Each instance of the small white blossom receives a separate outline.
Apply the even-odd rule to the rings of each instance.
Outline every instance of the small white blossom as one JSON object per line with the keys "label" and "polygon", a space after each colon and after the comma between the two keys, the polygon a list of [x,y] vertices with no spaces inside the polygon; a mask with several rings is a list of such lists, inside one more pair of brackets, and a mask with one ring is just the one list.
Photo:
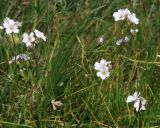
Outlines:
{"label": "small white blossom", "polygon": [[107,61],[103,59],[102,58],[100,62],[95,62],[94,67],[95,70],[97,70],[97,76],[101,78],[103,80],[110,76],[109,68],[110,70],[111,68],[111,64],[110,66],[111,62],[112,61]]}
{"label": "small white blossom", "polygon": [[131,13],[133,14],[130,14],[127,16],[129,21],[137,25],[138,23],[139,25],[139,20],[136,16],[135,13]]}
{"label": "small white blossom", "polygon": [[103,80],[110,76],[110,73],[107,67],[106,69],[102,71],[98,71],[97,74],[97,76],[101,78]]}
{"label": "small white blossom", "polygon": [[34,33],[32,32],[29,34],[25,33],[23,34],[23,38],[22,43],[23,41],[26,45],[26,47],[32,47],[33,45],[32,41],[33,43],[35,40]]}
{"label": "small white blossom", "polygon": [[46,36],[44,36],[44,33],[39,31],[40,30],[35,29],[34,32],[37,38],[40,38],[44,40],[45,42],[46,40]]}
{"label": "small white blossom", "polygon": [[7,34],[15,33],[19,33],[19,31],[18,27],[22,25],[17,21],[14,21],[14,20],[7,17],[8,18],[5,18],[3,25],[4,28]]}
{"label": "small white blossom", "polygon": [[120,39],[116,41],[116,45],[120,46],[122,43],[128,43],[130,41],[129,37],[126,36],[124,39]]}
{"label": "small white blossom", "polygon": [[123,41],[124,43],[128,43],[130,41],[129,37],[126,36]]}
{"label": "small white blossom", "polygon": [[127,103],[136,101],[136,99],[138,99],[140,95],[140,93],[138,92],[136,92],[132,95],[128,96],[127,101]]}
{"label": "small white blossom", "polygon": [[57,110],[57,107],[60,107],[64,104],[60,101],[58,101],[52,100],[51,103],[53,107],[54,110]]}
{"label": "small white blossom", "polygon": [[103,59],[102,58],[100,62],[95,62],[95,65],[94,66],[95,70],[101,71],[105,70],[106,67],[110,64],[111,64],[111,61],[107,61]]}
{"label": "small white blossom", "polygon": [[113,13],[113,18],[114,16],[115,21],[124,20],[127,18],[129,21],[137,25],[138,23],[139,25],[139,19],[137,18],[135,13],[131,13],[128,9],[119,9],[118,11]]}
{"label": "small white blossom", "polygon": [[116,45],[118,45],[118,46],[122,44],[123,43],[123,39],[120,39],[116,41]]}
{"label": "small white blossom", "polygon": [[123,20],[130,14],[132,13],[127,9],[119,9],[118,12],[114,12],[113,15],[113,16],[115,19],[115,21]]}
{"label": "small white blossom", "polygon": [[146,102],[146,100],[145,99],[141,97],[142,98],[137,99],[134,104],[134,108],[135,108],[137,112],[142,110],[146,110],[145,106]]}
{"label": "small white blossom", "polygon": [[140,30],[136,29],[131,29],[130,31],[132,35],[134,35]]}
{"label": "small white blossom", "polygon": [[132,95],[128,96],[127,101],[127,103],[134,102],[134,107],[136,110],[138,112],[142,110],[146,110],[145,106],[146,102],[146,101],[142,96],[141,98],[141,94],[138,92],[136,92]]}
{"label": "small white blossom", "polygon": [[104,36],[103,35],[98,38],[98,42],[102,44],[104,43]]}
{"label": "small white blossom", "polygon": [[25,61],[30,60],[30,57],[28,55],[21,53],[23,54],[20,54],[12,58],[13,59],[9,61],[9,65],[10,64],[16,61],[20,60],[24,60]]}

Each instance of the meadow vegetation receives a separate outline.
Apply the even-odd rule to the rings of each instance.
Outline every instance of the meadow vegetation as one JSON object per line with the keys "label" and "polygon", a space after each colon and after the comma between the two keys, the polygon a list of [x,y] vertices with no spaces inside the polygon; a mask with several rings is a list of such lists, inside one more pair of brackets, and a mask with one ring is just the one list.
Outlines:
{"label": "meadow vegetation", "polygon": [[[30,128],[156,128],[160,127],[160,0],[0,0],[0,26],[2,26],[5,18],[8,17],[14,20],[22,23],[18,33],[7,34],[4,29],[0,30],[0,127],[5,128],[19,128],[23,127]],[[113,13],[126,8],[133,12],[139,20],[139,24],[133,24],[127,20],[119,21],[114,21]],[[101,58],[110,61],[109,75],[103,80],[97,76],[95,68],[95,62],[100,62]],[[140,92],[142,97],[146,100],[145,106],[146,110],[141,111],[137,110],[133,107],[133,103],[127,103],[127,97],[134,94],[136,92]],[[36,44],[32,47],[26,47],[23,33],[35,33],[35,29],[43,32],[47,39],[36,39]],[[13,57],[23,53],[31,57],[25,61],[21,59],[22,55],[20,55],[20,60],[14,61]],[[129,39],[127,42],[117,45],[116,41],[127,36]],[[132,29],[138,29],[138,32],[133,34],[129,31]]]}

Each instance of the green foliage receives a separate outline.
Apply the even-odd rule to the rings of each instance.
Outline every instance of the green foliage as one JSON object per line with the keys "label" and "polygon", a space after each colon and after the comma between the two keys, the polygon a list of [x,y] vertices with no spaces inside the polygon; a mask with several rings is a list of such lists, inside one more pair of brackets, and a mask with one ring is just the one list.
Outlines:
{"label": "green foliage", "polygon": [[[63,127],[68,128],[100,128],[104,127],[109,128],[113,127],[128,128],[146,128],[160,126],[160,101],[159,97],[160,73],[160,58],[156,57],[160,49],[160,0],[146,0],[138,1],[133,4],[132,2],[137,0],[100,0],[98,1],[90,0],[11,0],[0,0],[0,24],[1,26],[5,17],[9,17],[22,22],[22,27],[18,35],[9,36],[0,30],[0,127],[5,128],[17,128],[21,127],[48,128],[52,127],[59,128]],[[23,32],[32,32],[35,28],[44,32],[47,37],[47,43],[40,41],[33,49],[27,49],[22,41],[22,36]],[[140,20],[140,24],[136,26],[130,24],[126,21],[122,22],[115,22],[112,15],[116,11],[121,8],[127,8],[136,14]],[[94,63],[102,58],[112,61],[112,68],[110,77],[103,81],[97,77],[94,68]],[[142,95],[147,101],[146,111],[139,113],[135,112],[132,104],[126,104],[127,96],[132,94],[136,91],[140,91]],[[24,52],[32,58],[30,61],[22,61],[11,64],[7,62],[13,58],[13,56]],[[116,40],[129,35],[131,38],[130,43],[119,46],[115,44]],[[62,101],[64,105],[57,110],[53,110],[51,100],[57,100]],[[134,36],[130,35],[130,28],[138,28],[139,32]],[[103,45],[98,42],[98,38],[103,35],[105,37]],[[25,68],[27,70],[21,71]]]}

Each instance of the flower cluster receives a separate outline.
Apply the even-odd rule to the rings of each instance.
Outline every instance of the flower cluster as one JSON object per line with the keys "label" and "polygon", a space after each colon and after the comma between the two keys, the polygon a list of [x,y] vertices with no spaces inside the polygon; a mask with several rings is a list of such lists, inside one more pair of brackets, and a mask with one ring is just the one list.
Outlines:
{"label": "flower cluster", "polygon": [[141,96],[140,92],[136,92],[132,95],[128,96],[127,101],[127,103],[134,102],[134,107],[136,110],[138,112],[142,110],[146,110],[145,106],[146,102],[146,100],[142,97]]}
{"label": "flower cluster", "polygon": [[[113,13],[113,18],[114,16],[115,21],[124,20],[127,18],[129,21],[137,25],[138,23],[139,25],[139,19],[137,18],[135,13],[131,13],[127,8],[125,9],[119,9],[118,11]],[[123,43],[128,43],[130,39],[128,39],[130,38],[126,36],[125,38],[120,39],[116,41],[116,45],[121,45]],[[134,36],[138,31],[138,29],[130,29],[131,34]]]}
{"label": "flower cluster", "polygon": [[[94,67],[95,70],[97,70],[97,76],[99,77],[103,80],[110,76],[110,71],[109,71],[111,68],[111,61],[107,61],[103,59],[101,59],[100,62],[95,62]],[[129,21],[135,24],[139,24],[139,20],[134,13],[132,13],[127,9],[119,9],[118,12],[114,12],[113,15],[115,19],[115,21],[124,20],[127,18]],[[145,106],[146,102],[146,100],[142,97],[141,96],[139,92],[136,92],[132,95],[128,96],[127,101],[127,103],[134,102],[134,108],[135,108],[137,112],[144,110],[146,110]],[[126,36],[125,37],[120,39],[116,41],[116,45],[121,45],[123,43],[128,43],[130,41],[130,37]],[[130,29],[130,33],[133,35],[134,35],[140,30],[136,29]],[[102,36],[98,38],[99,43],[101,43],[101,45],[104,41],[104,36]]]}
{"label": "flower cluster", "polygon": [[52,100],[51,103],[53,107],[54,110],[57,110],[57,108],[62,106],[64,104],[60,101],[58,101]]}
{"label": "flower cluster", "polygon": [[[15,33],[15,34],[19,33],[19,28],[22,24],[23,23],[14,20],[8,17],[6,17],[3,22],[3,24],[4,25],[0,26],[0,30],[4,30],[6,33],[7,34],[9,35]],[[22,36],[23,39],[22,40],[23,44],[24,42],[27,48],[30,47],[34,46],[36,44],[32,43],[37,39],[35,38],[39,38],[43,40],[44,41],[46,41],[46,37],[43,32],[38,31],[40,30],[35,29],[34,32],[29,33],[31,34],[24,33]],[[26,61],[30,59],[30,57],[25,54],[21,53],[23,54],[20,54],[16,56],[13,57],[9,62],[10,65],[12,63],[19,60],[23,60]],[[12,38],[14,38],[13,36]]]}
{"label": "flower cluster", "polygon": [[114,16],[115,21],[124,20],[127,18],[129,21],[137,25],[138,23],[139,25],[139,19],[137,18],[135,13],[131,13],[127,8],[125,9],[120,9],[116,12],[113,13],[113,18]]}
{"label": "flower cluster", "polygon": [[21,23],[17,21],[14,21],[14,20],[7,17],[4,19],[3,26],[0,26],[1,31],[3,28],[7,34],[18,33],[19,33],[19,28],[21,25]]}
{"label": "flower cluster", "polygon": [[33,33],[32,31],[30,34],[25,33],[23,34],[23,38],[22,42],[25,43],[27,48],[32,47],[36,44],[32,42],[36,41],[34,40],[36,39],[35,36],[38,38],[40,38],[45,41],[46,41],[46,36],[45,38],[44,33],[39,31],[40,30],[35,29]]}
{"label": "flower cluster", "polygon": [[21,60],[26,60],[24,61],[30,60],[30,57],[28,55],[21,53],[23,54],[20,54],[12,58],[9,62],[9,64],[13,63],[13,62]]}
{"label": "flower cluster", "polygon": [[97,69],[97,76],[101,78],[103,80],[110,76],[109,68],[110,70],[111,68],[111,64],[110,66],[111,62],[112,61],[107,61],[103,59],[102,58],[100,62],[95,62],[94,67],[96,71]]}
{"label": "flower cluster", "polygon": [[127,16],[131,14],[131,12],[127,9],[119,9],[118,11],[113,13],[113,17],[115,18],[115,21],[124,20]]}

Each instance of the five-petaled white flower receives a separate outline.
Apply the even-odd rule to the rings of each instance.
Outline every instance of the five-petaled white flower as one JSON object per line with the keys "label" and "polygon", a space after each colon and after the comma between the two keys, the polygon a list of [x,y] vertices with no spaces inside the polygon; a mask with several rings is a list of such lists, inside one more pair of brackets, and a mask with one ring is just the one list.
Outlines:
{"label": "five-petaled white flower", "polygon": [[14,20],[7,17],[8,18],[5,18],[3,25],[3,27],[5,30],[7,34],[15,33],[19,33],[19,31],[18,27],[21,26],[21,23],[17,21],[14,21]]}
{"label": "five-petaled white flower", "polygon": [[38,31],[40,30],[35,29],[34,32],[37,38],[40,38],[44,40],[45,41],[46,41],[46,37],[43,32]]}
{"label": "five-petaled white flower", "polygon": [[51,103],[53,107],[54,111],[55,110],[58,108],[56,107],[60,107],[64,104],[60,101],[58,101],[52,100]]}
{"label": "five-petaled white flower", "polygon": [[113,13],[113,17],[115,18],[115,21],[124,20],[127,16],[131,14],[131,13],[127,8],[125,9],[120,9],[116,12]]}
{"label": "five-petaled white flower", "polygon": [[129,21],[137,25],[138,23],[139,25],[139,19],[137,18],[135,13],[131,13],[133,14],[129,14],[127,17]]}
{"label": "five-petaled white flower", "polygon": [[134,107],[136,110],[138,112],[142,110],[146,110],[145,106],[146,102],[146,100],[142,97],[141,96],[140,92],[136,92],[132,95],[128,96],[127,101],[127,103],[134,102]]}
{"label": "five-petaled white flower", "polygon": [[110,70],[111,68],[111,64],[110,66],[111,62],[112,61],[107,61],[103,59],[102,58],[100,62],[95,62],[94,67],[95,70],[97,70],[97,76],[101,78],[103,80],[110,76],[109,68]]}
{"label": "five-petaled white flower", "polygon": [[24,60],[25,61],[30,60],[30,57],[27,55],[23,53],[20,54],[12,58],[13,59],[9,61],[9,65],[10,64],[16,61],[20,60]]}
{"label": "five-petaled white flower", "polygon": [[32,41],[33,43],[35,40],[34,33],[32,32],[29,34],[25,33],[23,34],[23,38],[22,43],[23,41],[26,45],[26,47],[32,47],[33,45]]}

